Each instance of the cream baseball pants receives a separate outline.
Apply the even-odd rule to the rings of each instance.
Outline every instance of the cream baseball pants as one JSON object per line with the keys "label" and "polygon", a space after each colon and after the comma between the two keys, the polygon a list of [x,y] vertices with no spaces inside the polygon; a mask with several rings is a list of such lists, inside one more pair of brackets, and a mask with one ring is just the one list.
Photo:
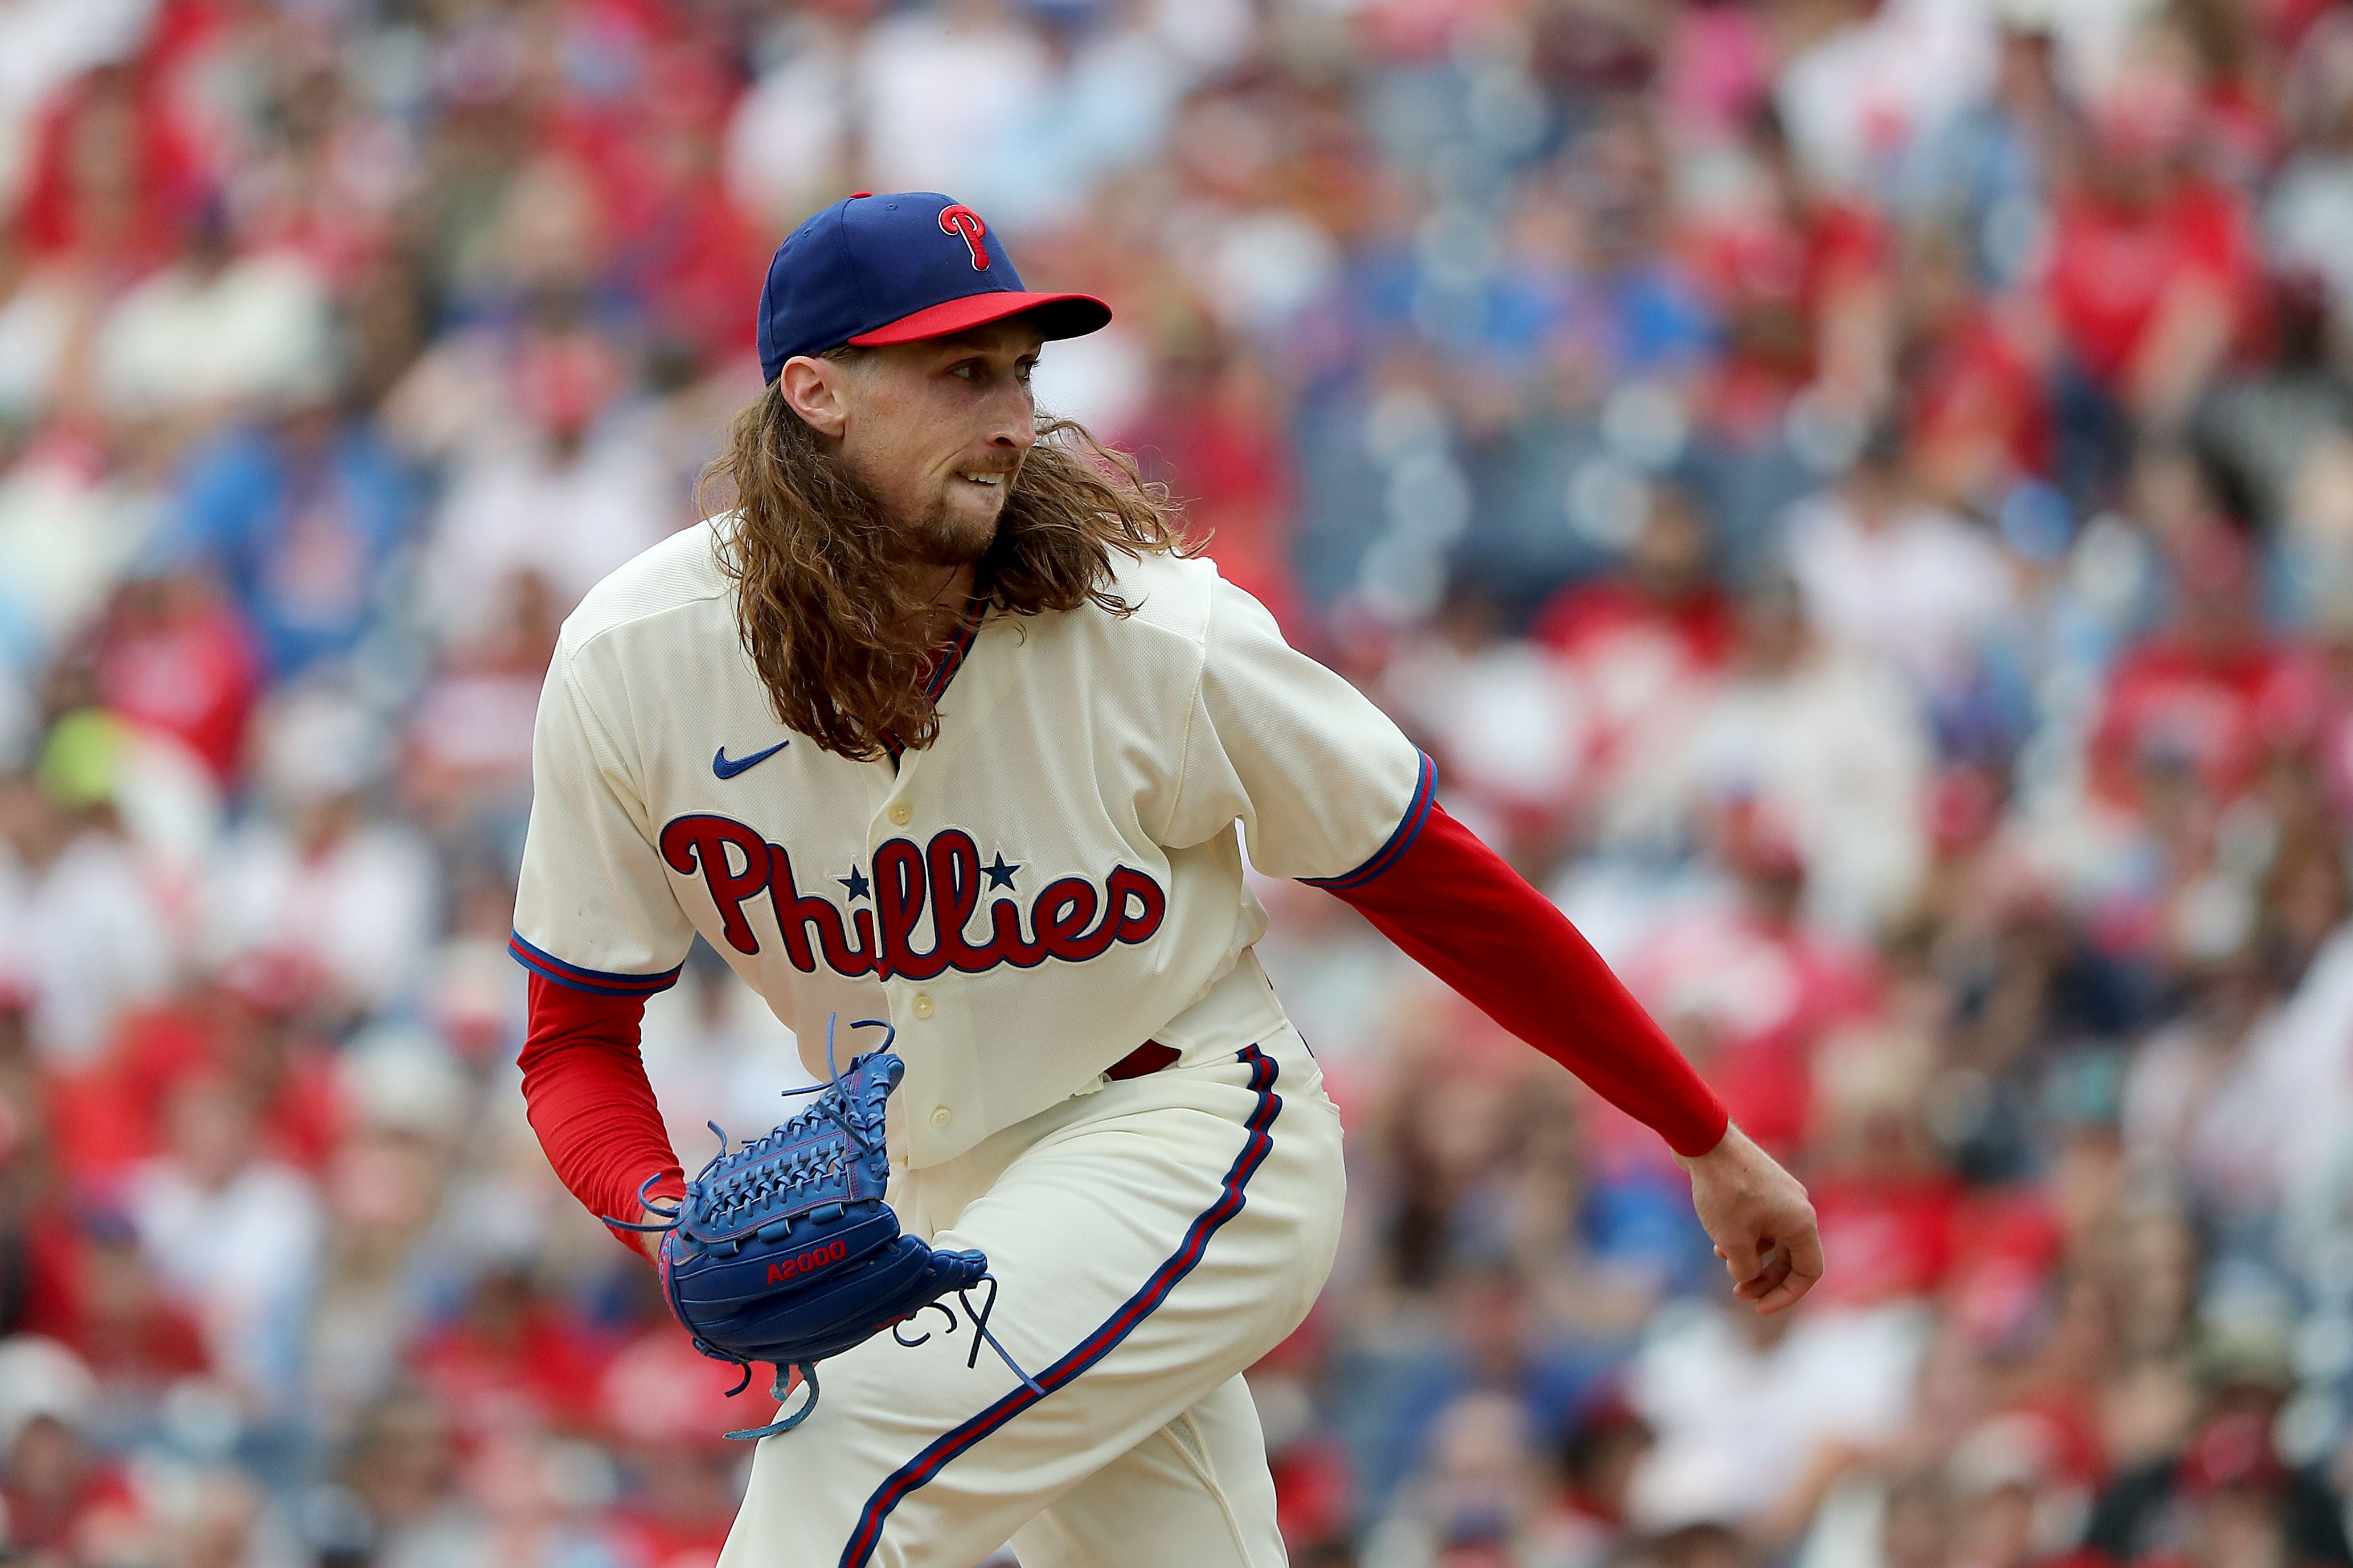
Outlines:
{"label": "cream baseball pants", "polygon": [[806,1423],[758,1443],[745,1499],[721,1559],[721,1568],[971,1568],[1010,1539],[1024,1568],[1278,1568],[1286,1562],[1258,1418],[1241,1373],[1301,1322],[1325,1279],[1337,1244],[1345,1188],[1339,1117],[1297,1032],[1286,1026],[1271,1037],[1081,1094],[934,1168],[896,1173],[891,1196],[907,1228],[942,1247],[983,1248],[1001,1286],[988,1326],[1045,1393],[1032,1393],[991,1352],[970,1357],[972,1327],[928,1311],[902,1328],[913,1349],[884,1333],[818,1366],[821,1397]]}

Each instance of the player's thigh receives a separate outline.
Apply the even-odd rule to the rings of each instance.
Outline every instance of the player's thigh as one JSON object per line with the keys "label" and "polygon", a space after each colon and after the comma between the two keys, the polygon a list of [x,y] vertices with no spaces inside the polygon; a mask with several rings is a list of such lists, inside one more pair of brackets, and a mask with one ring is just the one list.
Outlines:
{"label": "player's thigh", "polygon": [[940,1246],[984,1248],[1001,1284],[989,1326],[1045,1392],[1033,1394],[988,1351],[973,1357],[969,1326],[949,1332],[936,1311],[907,1328],[931,1337],[908,1350],[883,1335],[819,1366],[821,1398],[806,1424],[761,1443],[723,1568],[797,1568],[803,1564],[967,1568],[1056,1499],[1143,1441],[1255,1361],[1297,1325],[1329,1267],[1343,1188],[1337,1117],[1293,1043],[1249,1053],[1216,1069],[1177,1069],[1103,1093],[1016,1156],[934,1240]]}
{"label": "player's thigh", "polygon": [[1287,1560],[1277,1522],[1275,1495],[1254,1405],[1244,1380],[1237,1375],[1121,1457],[1069,1489],[1013,1538],[1022,1568],[1280,1568]]}

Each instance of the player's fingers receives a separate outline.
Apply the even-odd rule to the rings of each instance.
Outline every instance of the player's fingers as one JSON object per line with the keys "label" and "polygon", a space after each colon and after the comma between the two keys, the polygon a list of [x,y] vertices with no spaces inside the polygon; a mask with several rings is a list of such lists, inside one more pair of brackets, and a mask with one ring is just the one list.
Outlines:
{"label": "player's fingers", "polygon": [[1825,1265],[1818,1230],[1810,1225],[1790,1245],[1790,1268],[1773,1288],[1757,1298],[1757,1310],[1767,1316],[1793,1305],[1804,1297],[1822,1277]]}
{"label": "player's fingers", "polygon": [[1753,1279],[1762,1271],[1764,1262],[1758,1237],[1736,1231],[1718,1240],[1716,1249],[1718,1256],[1724,1259],[1729,1276],[1736,1286]]}
{"label": "player's fingers", "polygon": [[1759,1252],[1759,1267],[1751,1278],[1736,1282],[1735,1295],[1741,1300],[1754,1300],[1762,1297],[1780,1283],[1789,1271],[1790,1260],[1788,1253],[1776,1242],[1770,1242]]}

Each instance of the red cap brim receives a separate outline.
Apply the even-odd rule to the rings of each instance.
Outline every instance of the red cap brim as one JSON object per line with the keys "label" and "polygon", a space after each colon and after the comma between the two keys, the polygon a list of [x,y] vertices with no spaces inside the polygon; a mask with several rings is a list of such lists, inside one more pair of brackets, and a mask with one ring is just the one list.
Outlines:
{"label": "red cap brim", "polygon": [[934,305],[847,340],[851,346],[883,346],[948,336],[1018,316],[1030,316],[1049,341],[1084,335],[1101,329],[1112,320],[1111,309],[1101,300],[1085,294],[986,291]]}

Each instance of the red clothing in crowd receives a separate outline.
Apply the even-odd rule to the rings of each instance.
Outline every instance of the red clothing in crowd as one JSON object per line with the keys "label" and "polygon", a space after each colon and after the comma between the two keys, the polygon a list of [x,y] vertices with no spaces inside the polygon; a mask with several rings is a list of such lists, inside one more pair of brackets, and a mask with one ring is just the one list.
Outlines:
{"label": "red clothing in crowd", "polygon": [[613,1521],[614,1542],[628,1568],[708,1568],[718,1560],[733,1527],[733,1511],[704,1520],[679,1521],[661,1518],[639,1509],[625,1508],[617,1511]]}
{"label": "red clothing in crowd", "polygon": [[1825,1302],[1861,1307],[1929,1296],[1942,1286],[1953,1264],[1955,1223],[1962,1194],[1958,1181],[1942,1172],[1892,1178],[1862,1174],[1813,1179],[1809,1184],[1826,1256],[1836,1257],[1839,1267],[1826,1274],[1820,1285]]}
{"label": "red clothing in crowd", "polygon": [[2128,209],[2078,195],[2056,205],[2045,292],[2058,329],[2076,361],[2100,383],[2120,386],[2176,285],[2200,281],[2215,289],[2238,306],[2255,274],[2255,253],[2248,219],[2238,198],[2217,186],[2187,181],[2145,209]]}
{"label": "red clothing in crowd", "polygon": [[1269,1466],[1275,1490],[1277,1526],[1285,1542],[1294,1545],[1344,1539],[1359,1500],[1347,1451],[1335,1437],[1323,1436],[1294,1444],[1282,1453],[1270,1456]]}
{"label": "red clothing in crowd", "polygon": [[258,1100],[258,1144],[266,1156],[304,1170],[321,1169],[347,1121],[332,1057],[312,1042],[297,1040],[285,1047],[282,1057],[257,1055],[260,1041],[227,1037],[233,1024],[168,1007],[142,1012],[125,1022],[109,1052],[87,1067],[56,1075],[50,1085],[48,1112],[61,1170],[73,1176],[101,1176],[156,1154],[164,1146],[164,1119],[173,1093],[193,1075],[211,1074],[249,1089]]}
{"label": "red clothing in crowd", "polygon": [[195,212],[204,180],[199,153],[171,109],[164,76],[150,61],[93,72],[57,93],[35,123],[17,214],[20,232],[31,256],[44,259],[73,252],[104,258],[131,276],[164,262],[174,253],[183,226]]}
{"label": "red clothing in crowd", "polygon": [[1727,662],[1736,630],[1736,615],[1727,596],[1712,588],[1665,599],[1620,579],[1600,579],[1566,588],[1542,606],[1530,630],[1531,640],[1552,650],[1575,676],[1586,719],[1584,775],[1595,788],[1606,790],[1629,755],[1641,751],[1641,737],[1683,722],[1708,696]]}
{"label": "red clothing in crowd", "polygon": [[2050,472],[2052,437],[2042,373],[2001,312],[1981,307],[1969,310],[1919,344],[1904,375],[1902,395],[1906,431],[1912,446],[1932,463],[1959,453],[1999,452],[2016,471],[2037,474]]}
{"label": "red clothing in crowd", "polygon": [[246,727],[262,682],[261,660],[248,628],[229,605],[208,596],[155,607],[154,613],[124,618],[110,631],[98,655],[97,674],[101,697],[110,710],[140,726],[179,740],[203,760],[221,784],[232,784],[243,767]]}
{"label": "red clothing in crowd", "polygon": [[1781,211],[1756,214],[1749,221],[1720,223],[1696,238],[1696,274],[1728,309],[1787,308],[1809,322],[1818,322],[1843,289],[1876,277],[1883,270],[1888,243],[1885,226],[1867,208],[1836,202],[1820,202],[1792,214]]}
{"label": "red clothing in crowd", "polygon": [[2309,664],[2293,650],[2268,642],[2252,641],[2233,653],[2210,653],[2174,637],[2159,636],[2133,649],[2113,671],[2093,741],[2094,781],[2103,793],[2120,803],[2133,799],[2138,768],[2152,758],[2172,758],[2193,768],[2218,802],[2230,800],[2251,782],[2268,750],[2300,739],[2308,731],[2317,685]]}
{"label": "red clothing in crowd", "polygon": [[1716,302],[1729,327],[1727,346],[1704,392],[1703,419],[1725,436],[1744,442],[1777,426],[1788,397],[1827,372],[1852,373],[1862,367],[1825,363],[1825,325],[1842,320],[1852,301],[1879,288],[1885,272],[1887,240],[1884,226],[1866,208],[1825,201],[1759,212],[1743,222],[1720,223],[1693,237],[1693,270]]}
{"label": "red clothing in crowd", "polygon": [[1773,924],[1742,910],[1700,910],[1667,922],[1630,959],[1625,973],[1635,993],[1693,1048],[1704,1074],[1742,1129],[1765,1147],[1785,1152],[1802,1145],[1812,1121],[1812,1058],[1822,1038],[1841,1024],[1869,1016],[1879,991],[1870,955],[1794,924]]}
{"label": "red clothing in crowd", "polygon": [[121,1467],[86,1463],[83,1470],[62,1493],[35,1492],[13,1480],[0,1482],[0,1519],[5,1519],[5,1544],[12,1560],[47,1563],[79,1563],[93,1561],[82,1549],[91,1538],[116,1532],[105,1522],[110,1520],[135,1527],[144,1522],[145,1513],[140,1494]]}
{"label": "red clothing in crowd", "polygon": [[148,1394],[210,1370],[211,1361],[200,1321],[189,1308],[167,1295],[148,1273],[125,1221],[121,1234],[109,1240],[97,1238],[64,1215],[44,1215],[27,1226],[25,1240],[27,1279],[20,1331],[52,1338],[75,1352],[100,1381]]}
{"label": "red clothing in crowd", "polygon": [[2063,1259],[2068,1241],[2047,1193],[2031,1184],[1982,1191],[1967,1200],[1953,1225],[1951,1238],[1953,1256],[1947,1281],[1948,1311],[1955,1323],[1980,1343],[2011,1340],[2029,1331],[2045,1309],[2052,1276]]}
{"label": "red clothing in crowd", "polygon": [[452,1416],[459,1433],[472,1438],[500,1431],[546,1426],[582,1431],[596,1424],[596,1395],[608,1352],[561,1310],[535,1305],[524,1310],[520,1321],[491,1329],[462,1320],[424,1339],[408,1357],[412,1372]]}
{"label": "red clothing in crowd", "polygon": [[1278,421],[1248,405],[1232,386],[1213,385],[1155,400],[1133,428],[1119,435],[1115,447],[1135,454],[1146,479],[1166,483],[1224,577],[1256,596],[1283,626],[1297,625],[1300,600],[1289,562],[1288,518],[1293,483],[1286,441]]}
{"label": "red clothing in crowd", "polygon": [[1610,577],[1575,584],[1546,602],[1529,628],[1531,639],[1579,664],[1619,658],[1630,663],[1660,659],[1708,670],[1721,668],[1727,658],[1737,629],[1736,610],[1725,595],[1711,587],[1671,599],[1649,594],[1630,583]]}

